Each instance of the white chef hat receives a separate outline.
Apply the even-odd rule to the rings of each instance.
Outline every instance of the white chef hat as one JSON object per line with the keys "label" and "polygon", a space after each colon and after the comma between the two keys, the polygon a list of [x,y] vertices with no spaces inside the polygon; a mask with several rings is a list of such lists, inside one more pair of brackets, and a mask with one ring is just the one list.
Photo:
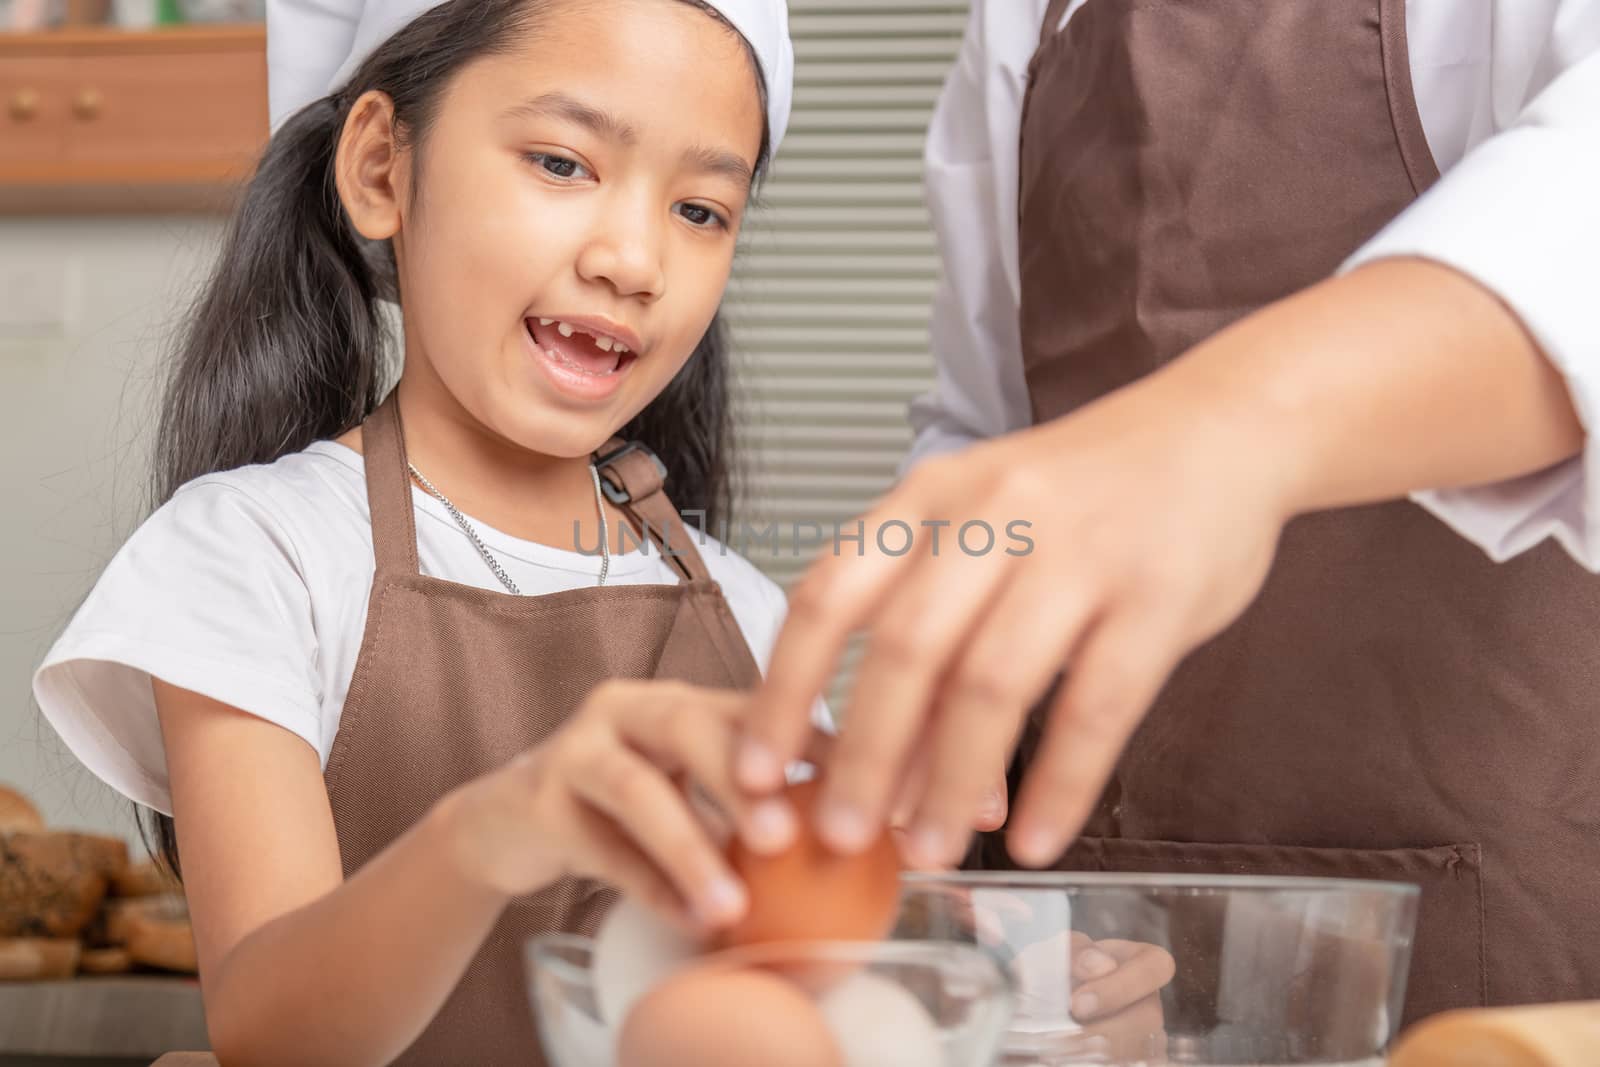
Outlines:
{"label": "white chef hat", "polygon": [[[400,29],[443,0],[267,0],[270,127],[274,130],[298,110],[343,86],[360,64]],[[787,0],[708,0],[708,6],[715,8],[750,44],[759,63],[768,93],[768,119],[771,148],[775,152],[788,126],[793,90],[794,52],[788,31]]]}

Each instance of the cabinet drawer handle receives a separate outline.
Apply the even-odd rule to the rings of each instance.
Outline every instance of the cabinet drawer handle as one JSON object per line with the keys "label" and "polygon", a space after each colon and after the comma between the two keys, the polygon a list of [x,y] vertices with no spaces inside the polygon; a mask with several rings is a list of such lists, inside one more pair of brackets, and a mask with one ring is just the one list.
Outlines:
{"label": "cabinet drawer handle", "polygon": [[8,110],[11,117],[17,121],[27,121],[37,116],[40,104],[40,95],[36,90],[29,88],[23,88],[16,91],[10,98]]}
{"label": "cabinet drawer handle", "polygon": [[97,118],[101,113],[103,106],[103,96],[97,89],[88,88],[82,90],[75,95],[72,104],[72,110],[79,119],[90,120]]}

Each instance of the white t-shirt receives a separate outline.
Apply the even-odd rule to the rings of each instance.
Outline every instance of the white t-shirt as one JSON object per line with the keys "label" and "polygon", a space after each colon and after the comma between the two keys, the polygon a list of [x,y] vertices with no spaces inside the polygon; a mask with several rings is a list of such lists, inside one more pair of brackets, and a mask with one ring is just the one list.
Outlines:
{"label": "white t-shirt", "polygon": [[[362,455],[326,440],[273,462],[205,476],[186,485],[144,523],[118,552],[34,676],[34,692],[43,713],[79,759],[94,773],[135,802],[171,814],[165,757],[150,682],[151,675],[259,716],[305,739],[326,767],[362,641],[375,566]],[[783,591],[752,564],[715,540],[695,541],[763,672],[786,609]],[[595,585],[600,559],[512,537],[470,518],[481,539],[526,596]],[[500,591],[504,588],[441,503],[413,486],[420,569],[424,575]],[[612,555],[607,584],[677,584],[678,574],[654,545]],[[813,719],[828,727],[827,709],[819,700]]]}

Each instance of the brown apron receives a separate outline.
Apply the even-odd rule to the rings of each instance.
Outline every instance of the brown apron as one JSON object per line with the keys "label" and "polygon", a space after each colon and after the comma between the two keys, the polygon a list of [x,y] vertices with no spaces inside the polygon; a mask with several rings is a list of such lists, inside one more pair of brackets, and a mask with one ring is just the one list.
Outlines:
{"label": "brown apron", "polygon": [[[1181,665],[1124,755],[1104,802],[1062,869],[1334,875],[1415,882],[1423,891],[1406,1018],[1459,1006],[1600,997],[1600,583],[1550,542],[1500,566],[1409,501],[1312,514],[1289,524],[1263,593],[1241,619]],[[1021,323],[1026,377],[1036,422],[1056,418],[1146,374],[1241,316],[1322,279],[1437,178],[1411,90],[1403,0],[1091,0],[1057,33],[1067,0],[1053,0],[1031,70],[1022,128],[1020,192]],[[1018,756],[1021,765],[1038,738],[1035,726]]]}
{"label": "brown apron", "polygon": [[[398,410],[392,395],[363,426],[365,464],[376,566],[363,643],[325,776],[347,878],[410,827],[445,793],[550,737],[596,685],[607,678],[671,678],[708,686],[745,688],[759,680],[759,670],[736,622],[666,497],[651,457],[637,450],[601,470],[636,527],[646,521],[654,539],[664,530],[682,577],[678,584],[596,586],[537,596],[516,596],[424,576],[419,570],[410,485]],[[568,880],[511,903],[428,1029],[397,1062],[407,1064],[544,1065],[533,1025],[523,969],[523,944],[538,932],[558,930],[589,932],[613,899],[612,891],[593,881]]]}

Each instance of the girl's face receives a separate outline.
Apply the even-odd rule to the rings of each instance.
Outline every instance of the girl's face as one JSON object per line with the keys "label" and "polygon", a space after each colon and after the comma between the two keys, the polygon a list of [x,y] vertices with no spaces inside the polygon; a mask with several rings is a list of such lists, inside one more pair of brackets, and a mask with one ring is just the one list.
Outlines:
{"label": "girl's face", "polygon": [[726,286],[765,125],[753,63],[736,33],[697,7],[675,0],[558,0],[525,41],[468,65],[441,96],[435,119],[411,159],[415,197],[402,196],[400,230],[395,238],[409,362],[420,357],[455,403],[492,434],[521,448],[557,458],[588,455],[657,396],[686,362],[709,326]]}

